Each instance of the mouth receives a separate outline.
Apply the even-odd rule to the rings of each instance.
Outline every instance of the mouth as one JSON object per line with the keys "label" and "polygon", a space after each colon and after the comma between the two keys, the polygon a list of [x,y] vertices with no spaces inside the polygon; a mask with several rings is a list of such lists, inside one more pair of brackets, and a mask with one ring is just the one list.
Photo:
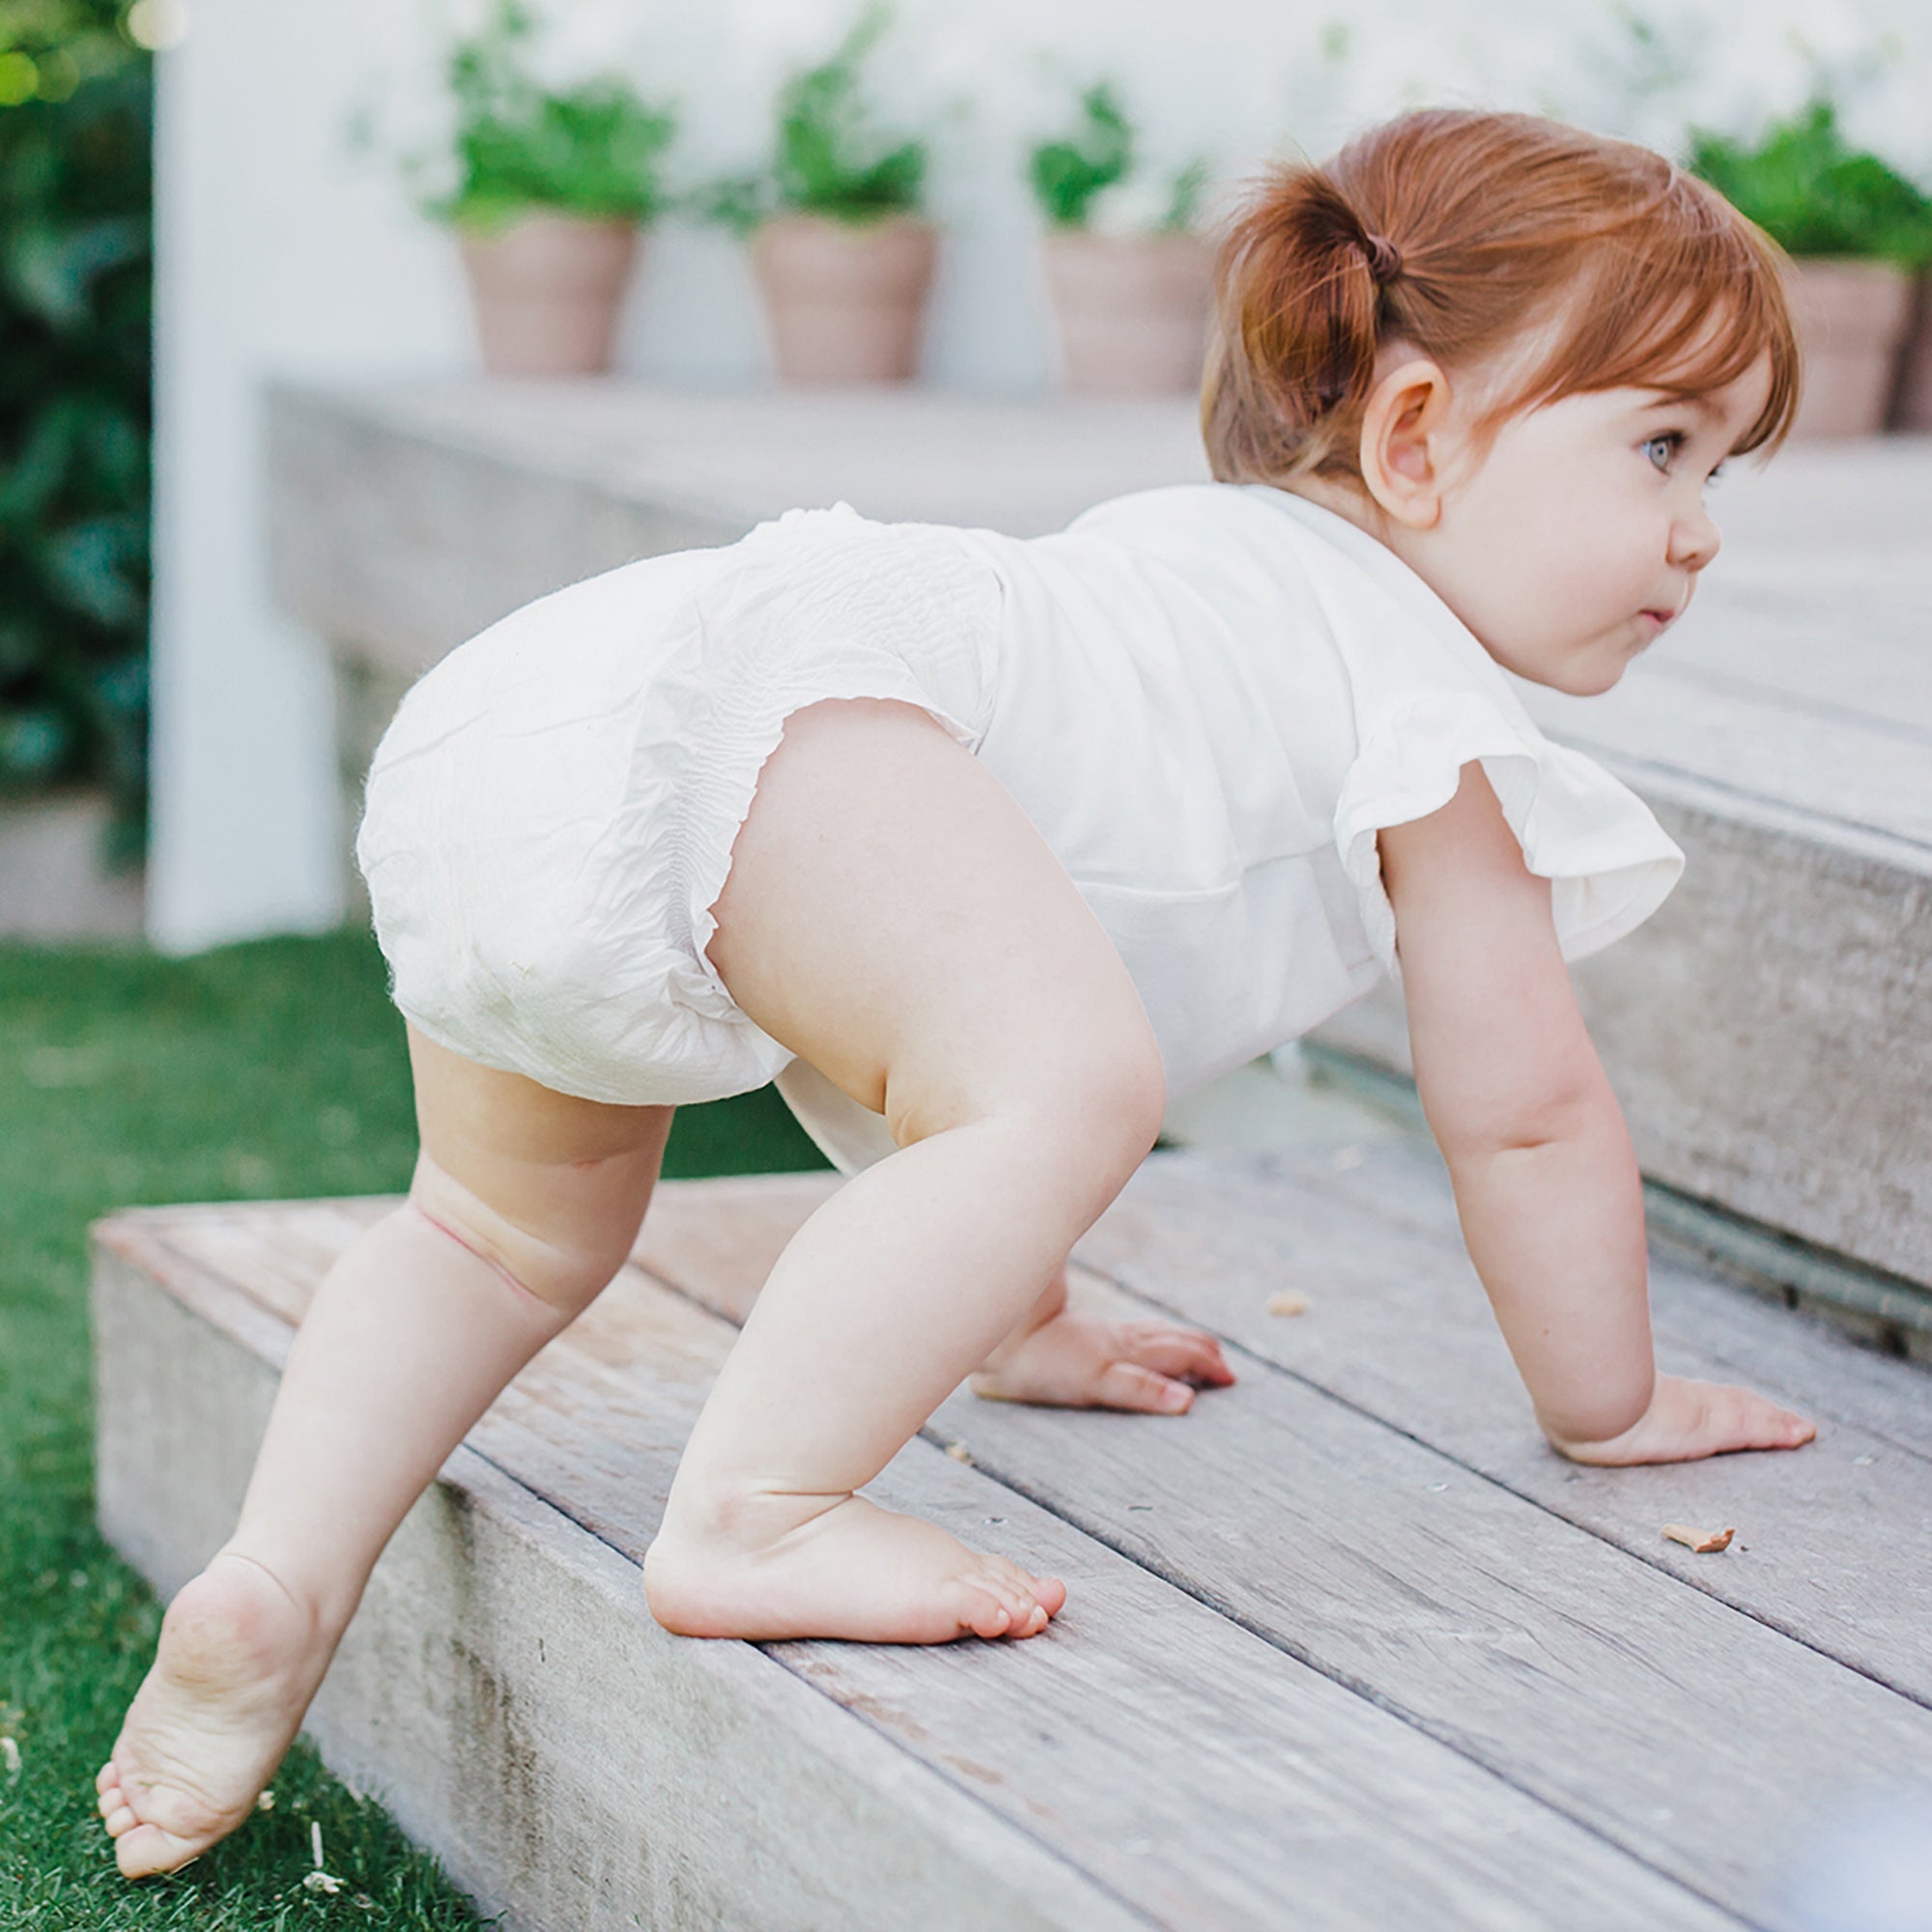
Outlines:
{"label": "mouth", "polygon": [[1649,637],[1654,638],[1673,623],[1679,613],[1675,609],[1646,609],[1639,613],[1639,620],[1648,627]]}

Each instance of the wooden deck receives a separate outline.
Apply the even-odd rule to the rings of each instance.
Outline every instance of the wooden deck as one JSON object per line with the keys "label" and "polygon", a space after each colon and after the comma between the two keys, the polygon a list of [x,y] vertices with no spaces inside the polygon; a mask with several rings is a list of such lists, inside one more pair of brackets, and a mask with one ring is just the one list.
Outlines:
{"label": "wooden deck", "polygon": [[[691,1642],[650,1623],[636,1577],[688,1427],[773,1257],[838,1179],[828,1173],[662,1183],[633,1266],[486,1416],[387,1555],[314,1715],[317,1741],[514,1927],[985,1928],[1791,1928],[1778,1878],[1829,1803],[1848,1791],[1932,1778],[1932,1383],[1925,1373],[1659,1257],[1653,1291],[1664,1367],[1758,1384],[1814,1414],[1820,1437],[1805,1451],[1613,1473],[1570,1466],[1544,1447],[1462,1247],[1445,1179],[1427,1146],[1403,1136],[1259,1155],[1158,1151],[1075,1251],[1077,1293],[1192,1320],[1223,1336],[1240,1380],[1177,1419],[1045,1410],[954,1396],[871,1492],[1068,1581],[1068,1606],[1040,1639],[935,1648]],[[130,1210],[97,1231],[102,1523],[164,1590],[184,1579],[226,1533],[292,1326],[329,1258],[386,1203],[356,1201]],[[1738,1530],[1727,1551],[1698,1555],[1661,1535],[1665,1521]],[[1279,1290],[1307,1298],[1300,1317],[1267,1313]]]}

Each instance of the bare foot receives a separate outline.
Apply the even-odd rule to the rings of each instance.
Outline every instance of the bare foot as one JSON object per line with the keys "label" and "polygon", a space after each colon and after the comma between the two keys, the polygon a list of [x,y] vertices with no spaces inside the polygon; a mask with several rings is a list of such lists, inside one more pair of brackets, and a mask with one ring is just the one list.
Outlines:
{"label": "bare foot", "polygon": [[1563,1456],[1579,1463],[1609,1466],[1688,1461],[1742,1451],[1799,1448],[1816,1437],[1816,1424],[1754,1392],[1743,1388],[1659,1374],[1646,1414],[1618,1435],[1595,1441],[1570,1438],[1546,1430],[1551,1443]]}
{"label": "bare foot", "polygon": [[1063,1309],[1036,1327],[1008,1339],[969,1380],[975,1395],[1012,1402],[1168,1413],[1180,1413],[1191,1407],[1195,1386],[1227,1386],[1236,1379],[1214,1336],[1158,1319],[1115,1322]]}
{"label": "bare foot", "polygon": [[100,1812],[114,1840],[119,1870],[129,1879],[178,1870],[242,1824],[286,1752],[334,1648],[319,1638],[314,1620],[263,1567],[241,1555],[220,1554],[176,1596],[163,1620],[156,1659],[128,1711],[110,1757],[97,1777]]}
{"label": "bare foot", "polygon": [[839,1498],[785,1496],[734,1507],[729,1527],[666,1530],[651,1544],[643,1565],[646,1600],[659,1624],[679,1634],[768,1640],[824,1637],[874,1642],[943,1643],[973,1634],[985,1638],[1037,1635],[1065,1602],[1065,1588],[1057,1578],[1037,1578],[1004,1557],[971,1550],[938,1526],[850,1495]]}

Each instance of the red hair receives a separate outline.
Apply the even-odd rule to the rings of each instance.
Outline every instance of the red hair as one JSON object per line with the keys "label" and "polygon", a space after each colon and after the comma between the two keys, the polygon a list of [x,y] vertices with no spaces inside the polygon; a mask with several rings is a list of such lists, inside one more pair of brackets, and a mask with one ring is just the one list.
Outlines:
{"label": "red hair", "polygon": [[1524,114],[1437,108],[1408,113],[1360,134],[1324,167],[1271,161],[1236,209],[1215,250],[1217,330],[1204,380],[1201,424],[1213,476],[1222,481],[1278,483],[1309,471],[1359,482],[1358,437],[1380,346],[1399,339],[1457,376],[1524,349],[1523,367],[1482,413],[1475,432],[1485,438],[1509,415],[1574,393],[1635,385],[1690,397],[1719,389],[1770,355],[1771,394],[1736,449],[1775,448],[1788,433],[1799,396],[1799,354],[1784,293],[1781,251],[1715,189],[1647,149]]}

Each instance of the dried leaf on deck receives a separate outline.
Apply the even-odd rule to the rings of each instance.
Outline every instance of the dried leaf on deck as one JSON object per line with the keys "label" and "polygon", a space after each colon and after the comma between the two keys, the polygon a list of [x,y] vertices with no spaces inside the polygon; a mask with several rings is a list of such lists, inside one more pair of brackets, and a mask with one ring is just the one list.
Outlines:
{"label": "dried leaf on deck", "polygon": [[1664,1538],[1680,1543],[1699,1553],[1721,1551],[1727,1548],[1736,1533],[1734,1526],[1718,1531],[1705,1531],[1674,1523],[1665,1523],[1662,1532]]}

